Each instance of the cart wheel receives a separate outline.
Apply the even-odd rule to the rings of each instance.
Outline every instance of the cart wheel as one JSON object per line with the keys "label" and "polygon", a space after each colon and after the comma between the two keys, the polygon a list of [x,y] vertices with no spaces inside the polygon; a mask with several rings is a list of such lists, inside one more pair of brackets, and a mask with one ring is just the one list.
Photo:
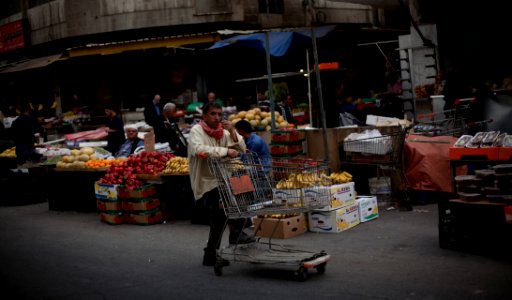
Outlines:
{"label": "cart wheel", "polygon": [[307,276],[307,269],[302,266],[294,273],[294,274],[297,280],[302,282],[306,280]]}
{"label": "cart wheel", "polygon": [[214,267],[214,271],[215,275],[220,276],[222,276],[223,272],[222,267],[223,269],[222,265],[219,265],[217,263]]}
{"label": "cart wheel", "polygon": [[326,263],[324,263],[326,262],[322,263],[318,265],[315,267],[317,271],[318,274],[324,274],[326,270]]}

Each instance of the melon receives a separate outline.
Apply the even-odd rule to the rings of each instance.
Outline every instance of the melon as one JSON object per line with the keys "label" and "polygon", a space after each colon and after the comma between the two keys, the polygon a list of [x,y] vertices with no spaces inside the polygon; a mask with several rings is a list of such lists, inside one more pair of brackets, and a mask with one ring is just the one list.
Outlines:
{"label": "melon", "polygon": [[89,147],[84,147],[80,149],[80,154],[83,154],[90,155],[96,152],[95,151],[93,148]]}
{"label": "melon", "polygon": [[241,119],[242,119],[246,116],[247,112],[245,111],[240,111],[239,113],[238,111],[237,117]]}
{"label": "melon", "polygon": [[71,163],[75,161],[75,156],[69,155],[64,156],[62,157],[62,161],[66,163]]}
{"label": "melon", "polygon": [[80,155],[80,150],[76,149],[72,149],[70,152],[71,155],[75,156]]}
{"label": "melon", "polygon": [[245,116],[245,120],[246,119],[249,121],[253,120],[255,116],[253,116],[255,115],[251,113],[247,113]]}
{"label": "melon", "polygon": [[256,120],[250,120],[249,122],[253,128],[257,126],[258,125],[258,121]]}
{"label": "melon", "polygon": [[78,156],[78,161],[85,162],[89,160],[89,155],[85,154],[82,154]]}

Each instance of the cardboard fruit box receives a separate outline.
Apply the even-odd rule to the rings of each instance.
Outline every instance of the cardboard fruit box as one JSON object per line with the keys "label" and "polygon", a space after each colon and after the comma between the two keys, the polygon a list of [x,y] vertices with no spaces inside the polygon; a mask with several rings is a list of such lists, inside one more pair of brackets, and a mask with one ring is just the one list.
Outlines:
{"label": "cardboard fruit box", "polygon": [[156,186],[153,184],[146,184],[146,185],[136,188],[132,189],[128,189],[124,186],[122,185],[118,187],[118,197],[122,199],[141,198],[146,198],[154,196],[156,193]]}
{"label": "cardboard fruit box", "polygon": [[125,219],[126,223],[140,225],[149,225],[156,224],[161,222],[163,218],[162,213],[160,209],[155,209],[155,210],[143,212],[134,213],[134,212],[125,214]]}
{"label": "cardboard fruit box", "polygon": [[256,236],[265,237],[277,238],[282,239],[286,239],[294,237],[300,235],[304,233],[306,229],[305,217],[304,214],[298,214],[300,215],[284,218],[270,218],[258,217],[253,219],[254,227]]}
{"label": "cardboard fruit box", "polygon": [[127,212],[151,211],[152,210],[160,208],[160,200],[157,198],[131,198],[127,199],[122,200],[122,209]]}
{"label": "cardboard fruit box", "polygon": [[272,131],[271,140],[272,142],[277,143],[296,143],[305,140],[306,136],[304,131],[300,130],[295,130],[291,129],[293,130],[278,130]]}
{"label": "cardboard fruit box", "polygon": [[338,233],[349,229],[359,224],[360,223],[358,207],[358,203],[354,203],[354,204],[339,208],[335,210],[325,211],[321,211],[315,210],[308,213],[308,217],[309,231],[313,232],[332,233]]}
{"label": "cardboard fruit box", "polygon": [[291,145],[281,144],[270,144],[269,146],[270,150],[270,154],[274,156],[291,156],[299,154],[302,154],[303,149],[302,144],[295,144]]}
{"label": "cardboard fruit box", "polygon": [[97,199],[101,199],[116,200],[118,199],[118,194],[117,190],[119,185],[115,184],[104,184],[97,182],[95,182],[94,186],[95,190],[95,194]]}
{"label": "cardboard fruit box", "polygon": [[122,206],[121,201],[117,200],[111,201],[112,200],[101,199],[97,199],[97,207],[98,211],[102,212],[109,211],[113,211],[117,212],[122,210]]}
{"label": "cardboard fruit box", "polygon": [[112,225],[116,225],[124,223],[125,220],[122,212],[101,212],[99,215],[100,221]]}
{"label": "cardboard fruit box", "polygon": [[375,196],[357,196],[356,199],[357,204],[358,202],[358,206],[360,222],[366,222],[375,219],[379,216],[378,205],[377,197]]}
{"label": "cardboard fruit box", "polygon": [[327,193],[329,193],[330,202],[329,205],[319,208],[317,210],[328,211],[354,204],[356,199],[355,182],[347,182],[349,183],[337,184],[325,187],[320,187],[326,190]]}

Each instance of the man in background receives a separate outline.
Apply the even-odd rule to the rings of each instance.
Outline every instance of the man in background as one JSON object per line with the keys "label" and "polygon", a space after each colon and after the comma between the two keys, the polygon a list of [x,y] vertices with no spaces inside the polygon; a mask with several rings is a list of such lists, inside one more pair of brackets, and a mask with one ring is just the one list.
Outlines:
{"label": "man in background", "polygon": [[23,103],[20,108],[21,113],[19,117],[14,120],[11,127],[11,132],[16,148],[15,150],[17,159],[17,164],[21,165],[28,161],[32,161],[35,157],[35,146],[36,134],[43,134],[44,130],[36,118],[32,113],[29,103]]}
{"label": "man in background", "polygon": [[106,125],[108,128],[107,145],[106,149],[114,155],[118,151],[120,147],[125,141],[124,127],[124,123],[120,115],[117,114],[117,109],[113,105],[107,104],[104,109],[107,121]]}
{"label": "man in background", "polygon": [[136,149],[144,146],[144,140],[139,138],[138,135],[138,129],[135,125],[131,124],[125,126],[126,137],[126,141],[120,146],[119,150],[115,155],[115,157],[127,157],[135,152]]}
{"label": "man in background", "polygon": [[160,94],[156,94],[152,100],[148,102],[144,109],[144,115],[145,121],[149,126],[153,127],[156,142],[163,142],[163,132],[164,130],[161,118],[162,109],[160,104],[161,98]]}
{"label": "man in background", "polygon": [[176,105],[171,102],[164,104],[162,118],[163,116],[163,123],[165,128],[164,133],[164,140],[169,143],[170,148],[174,151],[174,154],[183,157],[187,157],[187,150],[188,144],[186,139],[183,135],[177,123],[176,123],[178,118],[175,116],[176,110]]}

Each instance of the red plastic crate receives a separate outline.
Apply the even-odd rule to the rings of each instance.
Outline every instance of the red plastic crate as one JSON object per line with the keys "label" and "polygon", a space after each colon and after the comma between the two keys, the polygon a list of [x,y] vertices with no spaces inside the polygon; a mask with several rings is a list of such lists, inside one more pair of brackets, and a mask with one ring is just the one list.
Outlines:
{"label": "red plastic crate", "polygon": [[449,147],[449,156],[450,160],[474,159],[498,160],[500,156],[500,148],[496,147],[482,148],[469,148]]}
{"label": "red plastic crate", "polygon": [[512,147],[502,147],[500,148],[499,149],[499,160],[503,160],[507,161],[512,159]]}

